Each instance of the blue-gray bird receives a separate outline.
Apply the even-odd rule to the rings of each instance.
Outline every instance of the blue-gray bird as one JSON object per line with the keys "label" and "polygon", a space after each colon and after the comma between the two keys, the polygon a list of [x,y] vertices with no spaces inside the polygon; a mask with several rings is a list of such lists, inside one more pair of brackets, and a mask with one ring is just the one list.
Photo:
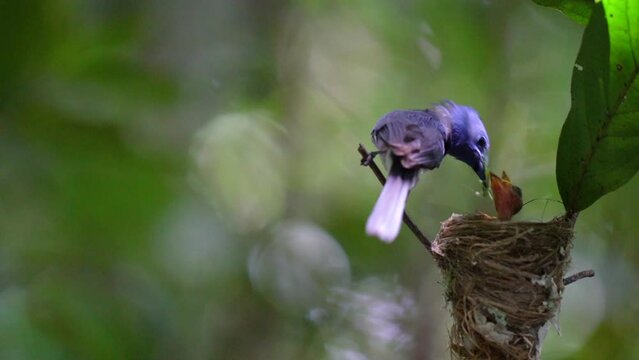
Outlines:
{"label": "blue-gray bird", "polygon": [[384,115],[377,123],[371,133],[373,142],[383,156],[389,172],[388,178],[368,220],[366,226],[366,233],[387,242],[391,242],[398,236],[408,194],[417,182],[420,172],[437,168],[447,154],[469,165],[486,185],[486,167],[490,145],[488,135],[477,111],[470,107],[457,105],[451,101],[445,101],[425,110],[397,110]]}

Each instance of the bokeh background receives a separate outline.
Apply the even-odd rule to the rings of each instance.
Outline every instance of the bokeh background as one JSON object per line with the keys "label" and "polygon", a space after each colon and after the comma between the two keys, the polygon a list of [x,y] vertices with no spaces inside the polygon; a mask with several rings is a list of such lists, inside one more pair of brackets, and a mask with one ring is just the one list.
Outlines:
{"label": "bokeh background", "polygon": [[[363,227],[381,187],[368,169],[359,166],[358,142],[371,146],[368,133],[378,117],[395,108],[422,108],[446,98],[478,108],[492,137],[491,169],[508,172],[530,201],[517,219],[547,220],[563,212],[553,174],[558,135],[570,105],[570,78],[583,28],[558,12],[521,0],[380,1],[244,0],[113,0],[1,0],[0,6],[0,359],[447,359],[447,317],[440,275],[427,253],[406,229],[391,246],[365,236]],[[544,359],[639,359],[639,298],[638,183],[636,179],[583,213],[577,225],[573,271],[594,268],[598,276],[567,287],[560,317],[544,346]],[[466,166],[449,158],[437,171],[426,174],[411,196],[407,210],[431,238],[441,222],[454,212],[492,211],[490,200],[479,196],[480,184]]]}

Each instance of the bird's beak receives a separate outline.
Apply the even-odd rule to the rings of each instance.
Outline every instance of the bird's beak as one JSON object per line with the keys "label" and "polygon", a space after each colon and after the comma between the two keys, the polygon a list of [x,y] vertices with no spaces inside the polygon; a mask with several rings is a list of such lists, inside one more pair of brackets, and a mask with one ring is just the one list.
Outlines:
{"label": "bird's beak", "polygon": [[476,173],[481,180],[484,187],[484,188],[488,188],[489,184],[489,177],[487,167],[488,160],[486,156],[484,156],[479,152],[477,152],[478,166],[476,170],[475,168]]}

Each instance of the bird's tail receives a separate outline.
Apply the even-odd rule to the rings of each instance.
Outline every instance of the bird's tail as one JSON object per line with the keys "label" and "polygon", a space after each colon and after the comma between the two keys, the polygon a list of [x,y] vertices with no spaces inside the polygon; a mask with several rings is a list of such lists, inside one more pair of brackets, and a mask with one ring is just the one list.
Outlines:
{"label": "bird's tail", "polygon": [[407,198],[409,192],[416,182],[416,176],[403,176],[399,174],[394,174],[391,172],[375,205],[366,225],[366,231],[368,235],[375,236],[385,242],[390,243],[396,238],[400,230],[403,215]]}

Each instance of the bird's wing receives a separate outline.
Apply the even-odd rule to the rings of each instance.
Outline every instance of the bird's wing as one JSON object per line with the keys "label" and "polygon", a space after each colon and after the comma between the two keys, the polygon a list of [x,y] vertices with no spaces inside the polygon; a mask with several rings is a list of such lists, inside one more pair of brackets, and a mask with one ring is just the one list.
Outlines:
{"label": "bird's wing", "polygon": [[438,167],[445,155],[444,134],[430,113],[416,110],[418,111],[394,111],[387,114],[379,120],[372,132],[372,138],[374,143],[380,151],[389,151],[396,158],[400,160],[403,167],[407,169],[418,168],[432,169]]}

